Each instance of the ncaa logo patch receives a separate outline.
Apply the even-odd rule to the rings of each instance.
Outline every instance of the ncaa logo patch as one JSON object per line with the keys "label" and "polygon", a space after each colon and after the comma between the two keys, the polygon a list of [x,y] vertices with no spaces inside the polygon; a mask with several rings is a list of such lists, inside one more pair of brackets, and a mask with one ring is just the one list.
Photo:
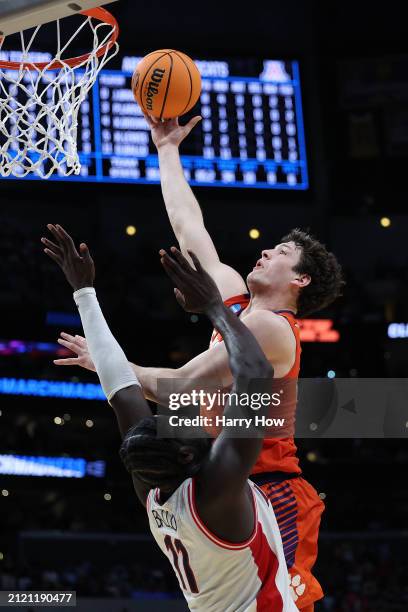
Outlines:
{"label": "ncaa logo patch", "polygon": [[242,308],[243,307],[239,304],[234,304],[230,306],[231,311],[235,314],[241,312]]}

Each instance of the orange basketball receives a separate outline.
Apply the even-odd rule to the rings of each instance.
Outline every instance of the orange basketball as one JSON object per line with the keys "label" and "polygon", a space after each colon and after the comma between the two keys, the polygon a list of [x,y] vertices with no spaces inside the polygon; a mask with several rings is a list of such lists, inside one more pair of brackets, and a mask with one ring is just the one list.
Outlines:
{"label": "orange basketball", "polygon": [[170,49],[165,49],[151,52],[141,60],[135,70],[132,80],[132,89],[136,100],[144,112],[159,119],[168,119],[177,117],[186,113],[196,104],[201,92],[201,77],[197,67],[190,57],[181,52]]}

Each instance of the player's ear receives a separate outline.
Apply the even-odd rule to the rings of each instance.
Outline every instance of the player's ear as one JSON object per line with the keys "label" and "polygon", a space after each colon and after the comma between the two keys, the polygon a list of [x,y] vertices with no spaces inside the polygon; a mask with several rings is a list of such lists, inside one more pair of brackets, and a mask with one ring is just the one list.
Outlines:
{"label": "player's ear", "polygon": [[292,279],[291,283],[299,287],[299,288],[303,288],[310,284],[311,283],[311,279],[310,275],[306,274],[299,274],[293,279]]}
{"label": "player's ear", "polygon": [[179,448],[178,455],[178,462],[183,465],[187,465],[193,461],[195,456],[193,448],[190,446],[182,446]]}

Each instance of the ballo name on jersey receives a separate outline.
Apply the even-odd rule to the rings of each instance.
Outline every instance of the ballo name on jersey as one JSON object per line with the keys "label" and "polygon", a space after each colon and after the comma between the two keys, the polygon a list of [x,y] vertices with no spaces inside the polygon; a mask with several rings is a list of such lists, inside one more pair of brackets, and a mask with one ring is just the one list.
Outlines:
{"label": "ballo name on jersey", "polygon": [[173,427],[213,427],[214,425],[217,427],[244,427],[248,429],[251,427],[283,427],[285,423],[285,418],[270,418],[263,416],[255,416],[251,418],[229,418],[224,415],[212,417],[200,415],[192,418],[173,416],[169,416],[169,424]]}
{"label": "ballo name on jersey", "polygon": [[177,524],[175,516],[167,510],[163,509],[153,509],[152,514],[158,528],[166,527],[175,531],[177,531]]}

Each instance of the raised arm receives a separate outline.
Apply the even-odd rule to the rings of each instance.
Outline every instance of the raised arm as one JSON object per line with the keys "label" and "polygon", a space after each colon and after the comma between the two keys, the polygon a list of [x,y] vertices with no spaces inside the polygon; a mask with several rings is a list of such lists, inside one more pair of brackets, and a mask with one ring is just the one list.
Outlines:
{"label": "raised arm", "polygon": [[181,143],[200,120],[200,117],[195,117],[186,126],[180,126],[177,119],[161,122],[146,116],[147,121],[151,129],[153,141],[157,147],[159,159],[162,191],[165,204],[169,219],[183,255],[191,262],[187,251],[192,250],[215,281],[223,299],[246,292],[247,288],[243,279],[234,269],[220,261],[212,239],[206,229],[201,209],[197,200],[184,175],[179,153],[179,147]]}
{"label": "raised arm", "polygon": [[[78,308],[85,334],[88,340],[89,348],[103,390],[116,416],[122,440],[130,428],[136,426],[146,417],[151,417],[152,413],[143,395],[139,381],[128,361],[124,352],[111,332],[100,307],[93,287],[87,287],[74,291],[74,298]],[[145,505],[149,488],[132,473],[132,479],[135,491],[141,503]]]}
{"label": "raised arm", "polygon": [[[78,253],[72,239],[61,226],[48,225],[48,228],[53,235],[55,242],[42,238],[46,254],[58,264],[61,268],[74,291],[74,298],[78,308],[85,335],[88,341],[89,353],[105,394],[116,415],[119,429],[122,439],[132,426],[137,425],[143,418],[151,416],[151,411],[141,391],[140,384],[122,349],[112,334],[100,308],[93,285],[95,274],[94,264],[86,244],[81,244]],[[145,504],[147,488],[132,475],[135,490],[141,502]]]}

